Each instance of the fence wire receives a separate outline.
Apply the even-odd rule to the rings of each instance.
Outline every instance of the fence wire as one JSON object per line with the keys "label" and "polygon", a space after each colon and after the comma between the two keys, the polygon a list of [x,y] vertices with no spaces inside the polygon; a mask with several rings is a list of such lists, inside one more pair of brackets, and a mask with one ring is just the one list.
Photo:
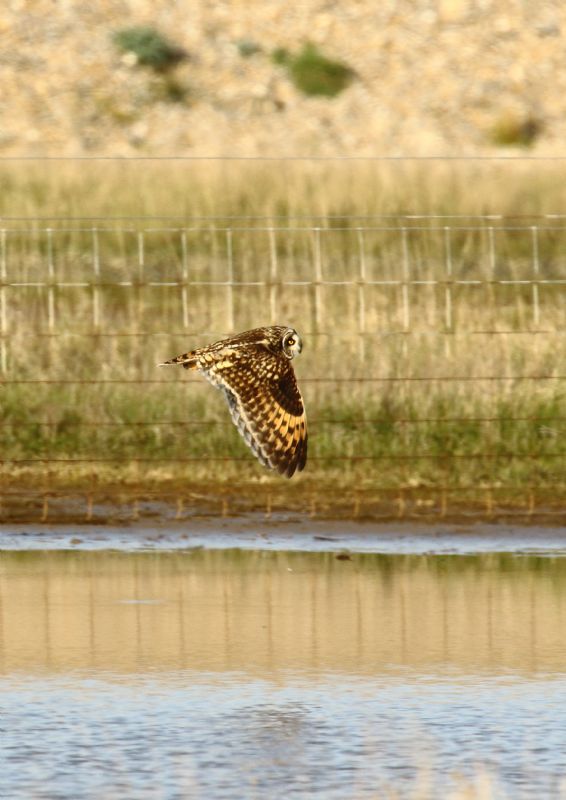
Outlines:
{"label": "fence wire", "polygon": [[[238,294],[253,289],[265,291],[265,309],[273,323],[280,313],[282,295],[293,290],[305,290],[312,296],[311,335],[339,336],[337,330],[323,330],[329,318],[324,292],[353,290],[356,302],[354,330],[357,336],[396,335],[452,335],[461,328],[456,319],[459,290],[511,290],[528,292],[529,316],[521,325],[495,325],[482,329],[467,328],[466,333],[489,335],[543,334],[564,332],[565,326],[549,325],[544,314],[550,304],[540,295],[554,290],[562,302],[566,276],[563,248],[566,231],[560,215],[549,215],[535,224],[506,224],[507,220],[492,216],[468,219],[466,226],[443,217],[444,225],[434,224],[438,217],[411,216],[389,223],[340,217],[340,226],[327,217],[326,226],[270,222],[235,220],[228,227],[215,218],[180,227],[154,227],[142,222],[130,227],[116,223],[87,227],[66,224],[46,227],[21,217],[17,225],[0,228],[0,335],[4,341],[15,335],[9,312],[16,291],[36,290],[45,294],[44,326],[28,332],[35,336],[134,336],[167,335],[163,330],[108,330],[109,321],[103,307],[103,295],[123,291],[174,290],[178,298],[175,333],[220,335],[236,328],[235,309]],[[188,296],[205,289],[223,298],[223,324],[210,331],[192,323],[195,315]],[[64,294],[70,290],[83,290],[90,298],[90,330],[73,330],[65,317],[64,331],[58,331]],[[367,308],[373,290],[397,291],[395,327],[373,326]],[[415,323],[415,305],[419,303],[420,292],[436,291],[439,319],[431,330]],[[413,224],[426,219],[427,225]]]}
{"label": "fence wire", "polygon": [[[141,393],[154,385],[168,391],[207,386],[184,375],[151,378],[157,352],[171,354],[255,325],[288,323],[298,328],[314,353],[299,381],[306,388],[352,386],[373,394],[372,386],[452,386],[493,385],[493,392],[509,390],[503,387],[560,385],[566,378],[563,368],[566,298],[566,215],[560,213],[526,217],[437,215],[236,217],[157,217],[105,218],[5,217],[0,219],[0,369],[4,391],[28,387],[139,387]],[[349,428],[397,424],[402,430],[427,425],[535,425],[536,433],[554,442],[553,448],[510,449],[496,453],[487,445],[479,452],[348,453],[312,454],[311,463],[382,461],[552,461],[559,465],[547,482],[550,487],[566,456],[560,424],[566,420],[558,405],[543,413],[412,415],[398,414],[393,418],[374,414],[330,418],[316,407],[310,421],[314,435],[322,426]],[[132,454],[61,457],[60,453],[19,454],[0,460],[2,465],[134,463],[240,463],[251,459],[233,454],[150,457]],[[82,427],[95,429],[222,428],[230,424],[220,419],[97,419],[96,414],[90,420],[65,419],[65,430]],[[496,341],[509,349],[521,342],[523,357],[510,358],[506,369],[491,373],[484,357]],[[58,435],[62,423],[38,414],[32,420],[0,418],[0,430],[41,427]],[[477,371],[459,367],[454,351],[477,340]],[[543,347],[550,354],[531,363],[524,355]],[[430,349],[429,360],[419,358],[424,341]],[[428,369],[436,352],[440,368]]]}

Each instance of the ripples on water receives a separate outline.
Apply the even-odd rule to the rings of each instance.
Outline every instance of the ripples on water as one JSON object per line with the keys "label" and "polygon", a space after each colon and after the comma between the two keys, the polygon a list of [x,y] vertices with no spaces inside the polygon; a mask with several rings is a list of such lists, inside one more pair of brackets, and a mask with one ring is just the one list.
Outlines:
{"label": "ripples on water", "polygon": [[323,798],[410,797],[442,797],[484,774],[491,776],[491,790],[482,797],[558,798],[566,772],[566,559],[525,556],[356,556],[340,561],[332,554],[219,551],[190,551],[175,553],[3,553],[0,562],[0,798],[48,798]]}

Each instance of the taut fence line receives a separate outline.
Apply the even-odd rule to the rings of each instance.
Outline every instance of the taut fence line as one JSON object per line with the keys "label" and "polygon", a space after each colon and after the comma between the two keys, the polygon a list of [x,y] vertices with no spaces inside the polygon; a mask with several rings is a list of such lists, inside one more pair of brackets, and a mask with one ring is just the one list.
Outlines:
{"label": "taut fence line", "polygon": [[[170,355],[253,325],[289,323],[301,331],[307,346],[297,369],[309,405],[313,447],[310,465],[437,462],[443,464],[528,464],[536,483],[505,466],[505,478],[482,478],[483,507],[493,509],[493,497],[503,489],[525,488],[528,517],[533,515],[540,486],[561,494],[566,470],[564,383],[566,316],[566,214],[536,216],[407,214],[403,215],[134,217],[124,218],[0,217],[0,369],[4,391],[37,400],[33,392],[60,392],[44,404],[36,402],[30,419],[10,411],[0,415],[0,439],[5,438],[3,471],[39,465],[42,469],[76,465],[203,464],[253,463],[239,447],[185,454],[130,449],[129,431],[186,430],[230,430],[226,418],[182,417],[181,402],[200,402],[210,388],[180,371],[170,375],[156,373],[157,354]],[[166,413],[140,401],[141,418],[101,416],[92,408],[72,417],[77,388],[85,386],[123,404],[122,391],[177,393],[180,405]],[[455,392],[464,400],[439,414],[431,405],[398,406],[392,413],[375,406],[383,391],[411,392],[411,387],[430,393]],[[351,452],[333,431],[362,429],[378,439],[389,425],[407,443],[406,451]],[[483,445],[461,450],[453,443],[444,451],[406,430],[436,432],[440,428],[482,428]],[[78,433],[76,454],[69,430],[114,431],[116,447],[111,453],[84,453]],[[376,486],[375,491],[396,496],[394,517],[408,515],[410,486]],[[446,516],[446,495],[468,490],[442,481],[434,490],[440,499],[430,506]],[[40,430],[47,449],[36,452],[30,439],[16,439],[25,430]],[[354,413],[342,414],[343,399],[334,393],[350,388],[357,403]],[[509,400],[512,391],[542,396],[539,406]],[[526,430],[524,445],[519,434],[494,440],[494,430]],[[487,396],[506,402],[495,408],[480,405]],[[63,430],[70,440],[65,452],[57,445]],[[42,495],[48,507],[56,492],[49,487]],[[329,437],[329,445],[317,452],[317,438]],[[478,405],[463,402],[476,393]]]}
{"label": "taut fence line", "polygon": [[[563,215],[547,215],[535,224],[506,224],[508,220],[491,215],[469,218],[464,226],[459,219],[441,218],[450,224],[436,225],[439,216],[409,215],[393,226],[391,216],[384,219],[335,218],[340,224],[306,226],[303,217],[292,227],[261,219],[251,226],[246,218],[232,218],[228,228],[217,218],[201,218],[199,224],[180,227],[150,227],[140,220],[134,228],[120,223],[82,227],[61,219],[59,227],[46,227],[37,220],[18,218],[15,227],[8,227],[6,218],[0,220],[0,334],[4,340],[10,336],[10,301],[16,290],[42,290],[46,298],[45,328],[34,334],[57,335],[57,292],[81,289],[89,293],[91,335],[104,335],[105,320],[100,302],[103,290],[176,290],[178,294],[178,332],[200,333],[198,329],[192,331],[189,293],[203,288],[223,295],[225,331],[235,328],[235,292],[253,288],[266,290],[268,301],[264,312],[274,324],[279,317],[279,296],[287,289],[309,290],[312,294],[312,325],[314,334],[325,335],[320,326],[329,321],[322,292],[326,289],[348,289],[356,293],[357,307],[353,329],[360,336],[423,333],[414,323],[415,292],[432,289],[440,293],[437,328],[425,332],[446,335],[456,332],[454,293],[461,289],[506,289],[527,291],[530,308],[527,329],[515,327],[470,330],[466,333],[507,334],[560,332],[555,327],[544,327],[544,308],[540,293],[566,286],[565,260],[557,255],[566,241],[566,227]],[[394,330],[375,329],[367,319],[368,292],[377,289],[398,291],[398,321]],[[251,244],[262,260],[253,270],[235,254],[235,239],[241,239],[241,247]],[[146,331],[115,331],[107,335],[151,335]],[[165,243],[169,260],[156,258],[156,250]],[[347,263],[337,267],[338,252],[347,249]],[[69,263],[78,252],[81,260],[69,269]],[[202,260],[211,259],[208,270],[203,271]],[[67,326],[63,335],[78,335]],[[5,372],[5,354],[0,361]]]}

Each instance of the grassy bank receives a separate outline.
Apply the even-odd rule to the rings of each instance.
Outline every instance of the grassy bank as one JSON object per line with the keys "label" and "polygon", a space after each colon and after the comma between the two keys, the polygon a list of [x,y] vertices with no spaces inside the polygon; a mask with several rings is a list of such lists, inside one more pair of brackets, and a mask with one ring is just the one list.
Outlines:
{"label": "grassy bank", "polygon": [[[22,484],[85,489],[95,484],[176,487],[266,482],[275,488],[281,479],[269,477],[252,459],[230,422],[222,400],[206,383],[181,371],[157,371],[156,362],[228,332],[271,322],[294,324],[305,338],[305,351],[295,366],[307,404],[311,433],[310,463],[299,480],[307,491],[416,489],[544,491],[560,498],[566,485],[564,434],[566,421],[564,318],[566,309],[565,231],[560,219],[533,219],[523,215],[561,211],[561,179],[556,167],[523,164],[289,163],[96,163],[3,166],[0,313],[0,353],[4,375],[0,421],[4,487]],[[404,217],[413,213],[451,215],[450,219]],[[506,213],[507,219],[468,216]],[[143,214],[176,219],[140,219]]]}

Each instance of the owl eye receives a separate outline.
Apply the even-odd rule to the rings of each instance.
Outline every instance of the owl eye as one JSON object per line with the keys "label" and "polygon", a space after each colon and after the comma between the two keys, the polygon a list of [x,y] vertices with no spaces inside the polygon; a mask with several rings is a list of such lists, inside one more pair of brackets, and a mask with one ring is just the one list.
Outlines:
{"label": "owl eye", "polygon": [[293,346],[294,345],[296,340],[295,339],[294,337],[291,337],[287,339],[287,344],[291,346]]}

